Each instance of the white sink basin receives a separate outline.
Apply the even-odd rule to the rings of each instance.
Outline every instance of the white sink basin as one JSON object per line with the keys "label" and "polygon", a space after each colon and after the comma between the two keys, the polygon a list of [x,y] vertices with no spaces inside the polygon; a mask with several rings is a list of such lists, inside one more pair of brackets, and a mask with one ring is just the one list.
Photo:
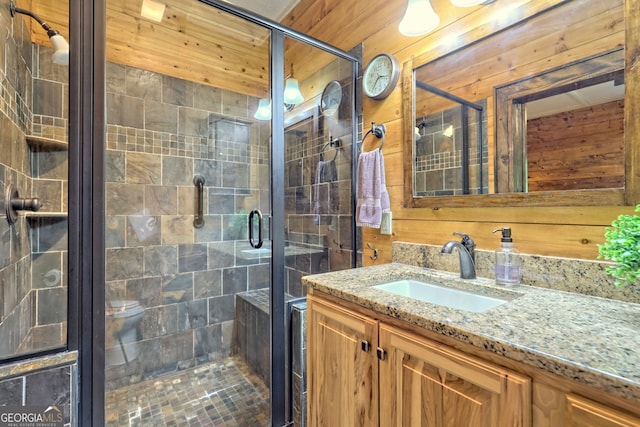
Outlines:
{"label": "white sink basin", "polygon": [[374,288],[410,298],[416,299],[435,304],[457,309],[460,309],[472,312],[483,312],[507,302],[507,300],[496,298],[441,286],[422,282],[414,280],[400,280],[396,281],[374,286]]}

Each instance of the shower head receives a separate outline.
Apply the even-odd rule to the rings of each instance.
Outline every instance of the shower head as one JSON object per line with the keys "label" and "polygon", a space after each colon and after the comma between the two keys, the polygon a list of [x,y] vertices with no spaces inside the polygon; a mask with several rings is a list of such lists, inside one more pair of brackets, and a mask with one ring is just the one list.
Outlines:
{"label": "shower head", "polygon": [[12,18],[16,13],[26,15],[34,19],[43,27],[51,41],[54,51],[52,58],[54,63],[61,65],[68,65],[69,61],[69,45],[62,35],[58,31],[53,29],[39,17],[30,11],[16,7],[14,1],[10,1],[10,11]]}

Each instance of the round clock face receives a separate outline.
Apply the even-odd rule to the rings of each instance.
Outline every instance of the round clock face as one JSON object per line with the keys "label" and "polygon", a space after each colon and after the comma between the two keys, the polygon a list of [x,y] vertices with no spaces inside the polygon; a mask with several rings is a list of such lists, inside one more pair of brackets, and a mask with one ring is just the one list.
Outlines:
{"label": "round clock face", "polygon": [[387,97],[393,90],[399,78],[399,64],[393,56],[386,54],[380,54],[373,58],[366,68],[363,78],[363,90],[366,95],[374,99],[382,99]]}
{"label": "round clock face", "polygon": [[325,88],[322,93],[320,103],[320,109],[323,115],[328,116],[333,116],[337,111],[341,103],[342,99],[342,87],[338,81],[334,80],[329,83]]}

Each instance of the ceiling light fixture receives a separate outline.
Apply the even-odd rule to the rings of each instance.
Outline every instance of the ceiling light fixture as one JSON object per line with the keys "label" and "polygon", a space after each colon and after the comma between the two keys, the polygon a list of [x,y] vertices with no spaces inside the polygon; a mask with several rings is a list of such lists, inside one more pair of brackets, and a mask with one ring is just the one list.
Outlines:
{"label": "ceiling light fixture", "polygon": [[163,18],[166,6],[164,3],[157,2],[153,0],[143,0],[142,5],[141,12],[141,16],[156,22],[161,22]]}
{"label": "ceiling light fixture", "polygon": [[58,31],[53,29],[39,17],[31,11],[15,7],[15,2],[11,1],[10,4],[10,13],[13,18],[17,14],[23,14],[32,18],[38,22],[46,32],[52,44],[54,51],[52,59],[55,64],[62,65],[68,65],[69,61],[69,44],[61,34]]}

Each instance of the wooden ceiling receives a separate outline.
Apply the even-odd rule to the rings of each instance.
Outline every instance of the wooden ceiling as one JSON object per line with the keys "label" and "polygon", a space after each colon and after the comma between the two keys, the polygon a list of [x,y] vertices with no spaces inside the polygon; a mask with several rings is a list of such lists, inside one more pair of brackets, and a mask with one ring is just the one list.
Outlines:
{"label": "wooden ceiling", "polygon": [[[269,33],[266,29],[237,18],[196,0],[161,0],[167,5],[162,22],[158,23],[140,16],[142,0],[107,0],[107,61],[131,66],[259,97],[264,96],[269,80]],[[18,0],[18,6],[30,9],[68,39],[68,14],[67,3],[59,0]],[[36,25],[32,25],[32,40],[38,44],[51,45],[43,30]]]}

